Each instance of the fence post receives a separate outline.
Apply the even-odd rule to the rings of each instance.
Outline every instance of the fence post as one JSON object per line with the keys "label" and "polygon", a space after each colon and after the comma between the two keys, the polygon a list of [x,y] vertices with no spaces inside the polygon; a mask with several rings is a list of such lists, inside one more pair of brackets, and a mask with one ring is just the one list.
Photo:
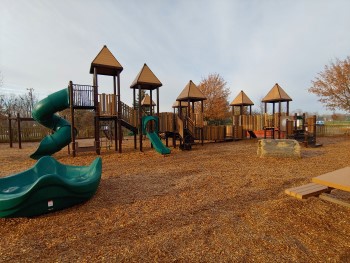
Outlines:
{"label": "fence post", "polygon": [[19,149],[22,149],[21,142],[21,128],[20,124],[21,120],[20,115],[21,114],[17,113],[17,121],[18,135],[18,139]]}
{"label": "fence post", "polygon": [[12,129],[12,125],[11,114],[8,115],[9,125],[9,134],[10,148],[14,147],[13,146],[13,138]]}

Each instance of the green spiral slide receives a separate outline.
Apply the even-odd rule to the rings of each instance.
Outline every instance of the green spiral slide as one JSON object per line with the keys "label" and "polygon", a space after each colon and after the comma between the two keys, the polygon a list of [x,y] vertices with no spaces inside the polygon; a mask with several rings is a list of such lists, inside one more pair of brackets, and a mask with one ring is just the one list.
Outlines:
{"label": "green spiral slide", "polygon": [[42,125],[54,131],[54,133],[43,138],[38,148],[30,157],[37,160],[41,158],[42,156],[51,155],[59,151],[64,147],[68,145],[71,141],[71,125],[69,122],[55,114],[56,112],[61,111],[69,107],[69,93],[68,88],[66,88],[51,94],[47,97],[36,104],[33,109],[32,114],[33,119]]}

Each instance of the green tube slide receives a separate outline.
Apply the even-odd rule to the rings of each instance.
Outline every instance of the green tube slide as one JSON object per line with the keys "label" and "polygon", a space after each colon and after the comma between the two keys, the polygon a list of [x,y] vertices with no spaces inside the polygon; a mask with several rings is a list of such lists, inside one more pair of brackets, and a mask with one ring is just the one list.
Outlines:
{"label": "green tube slide", "polygon": [[69,93],[68,88],[66,88],[51,94],[47,97],[36,104],[33,109],[32,114],[33,119],[42,125],[54,131],[54,133],[43,138],[38,148],[30,157],[37,160],[43,156],[51,155],[59,151],[64,147],[68,145],[71,141],[71,126],[69,122],[55,114],[56,112],[61,111],[69,107]]}

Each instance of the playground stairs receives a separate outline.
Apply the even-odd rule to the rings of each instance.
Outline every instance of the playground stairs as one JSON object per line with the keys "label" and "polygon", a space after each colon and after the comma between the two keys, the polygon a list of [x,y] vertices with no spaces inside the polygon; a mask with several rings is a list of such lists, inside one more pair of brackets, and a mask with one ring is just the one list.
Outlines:
{"label": "playground stairs", "polygon": [[114,136],[113,137],[113,133],[111,129],[107,129],[109,130],[103,130],[104,135],[105,135],[108,140],[113,140]]}
{"label": "playground stairs", "polygon": [[186,117],[185,119],[184,117],[183,125],[181,125],[183,128],[182,132],[179,133],[182,138],[183,142],[182,149],[185,150],[191,150],[193,144],[195,144],[195,140],[198,139],[199,139],[197,135],[198,134],[200,134],[200,132],[198,132],[199,127],[197,127],[192,119],[188,117]]}
{"label": "playground stairs", "polygon": [[134,136],[136,134],[138,134],[138,130],[137,127],[134,126],[128,122],[124,119],[122,117],[121,121],[121,125],[129,130],[133,132]]}
{"label": "playground stairs", "polygon": [[189,129],[185,128],[184,131],[183,144],[182,148],[184,149],[182,150],[191,150],[192,146],[194,143],[195,138],[194,135]]}

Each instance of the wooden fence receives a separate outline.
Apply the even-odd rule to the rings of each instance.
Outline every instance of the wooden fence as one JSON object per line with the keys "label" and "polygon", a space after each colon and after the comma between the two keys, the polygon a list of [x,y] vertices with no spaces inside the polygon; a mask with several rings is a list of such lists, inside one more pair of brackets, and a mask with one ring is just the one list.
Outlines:
{"label": "wooden fence", "polygon": [[[37,126],[35,127],[21,127],[21,138],[23,142],[30,142],[39,141],[44,137],[49,134],[50,134],[50,130],[42,126]],[[10,131],[8,127],[0,127],[0,143],[5,143],[10,142]],[[12,131],[13,140],[14,142],[18,142],[18,131],[15,127]]]}
{"label": "wooden fence", "polygon": [[316,128],[316,132],[317,136],[339,136],[343,135],[350,136],[350,125],[317,125]]}
{"label": "wooden fence", "polygon": [[[235,137],[240,137],[236,127],[240,129],[257,131],[262,130],[266,120],[263,115],[255,115],[251,116],[245,116],[240,120],[242,125],[233,127],[232,125],[222,126],[203,126],[203,134],[204,140],[216,141],[217,140],[222,140],[235,134]],[[34,125],[36,126],[29,127],[21,126],[21,138],[22,142],[33,142],[42,140],[46,135],[51,134],[52,131],[40,125]],[[329,125],[325,125],[317,125],[316,128],[317,136],[350,136],[350,124],[339,124]],[[178,123],[174,121],[174,114],[169,112],[160,113],[159,130],[161,132],[170,131],[174,131],[174,124],[178,132]],[[2,121],[0,127],[0,143],[9,143],[10,133],[7,121]],[[94,127],[92,126],[82,128],[78,128],[78,134],[77,138],[94,138]],[[132,123],[137,122],[135,115],[131,112],[129,108],[125,107],[124,115],[129,115],[128,119]],[[18,132],[16,126],[12,128],[13,141],[18,143]]]}
{"label": "wooden fence", "polygon": [[[33,127],[21,127],[21,141],[24,142],[35,142],[40,141],[46,136],[52,133],[53,132],[49,129],[40,125]],[[78,139],[87,138],[93,138],[94,136],[94,127],[92,126],[90,127],[86,127],[83,129],[78,129],[78,133],[77,137]],[[10,141],[10,132],[8,127],[4,127],[0,126],[0,143],[9,143]],[[18,131],[16,128],[12,130],[13,142],[18,142]]]}

